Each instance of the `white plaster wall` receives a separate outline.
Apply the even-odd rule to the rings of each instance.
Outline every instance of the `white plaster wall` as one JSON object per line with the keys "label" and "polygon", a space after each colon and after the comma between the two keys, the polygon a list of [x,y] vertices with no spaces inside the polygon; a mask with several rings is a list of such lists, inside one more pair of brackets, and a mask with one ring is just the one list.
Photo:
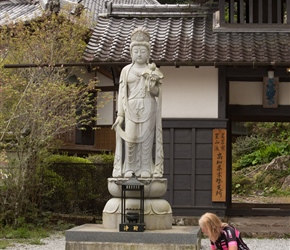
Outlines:
{"label": "white plaster wall", "polygon": [[[262,105],[263,103],[263,82],[230,82],[229,91],[229,102],[230,104],[241,105]],[[279,90],[278,99],[279,105],[289,105],[290,103],[290,84],[285,82],[280,82],[279,85]]]}
{"label": "white plaster wall", "polygon": [[279,83],[279,96],[278,100],[280,105],[290,105],[290,83],[288,82],[283,82]]}
{"label": "white plaster wall", "polygon": [[229,102],[230,104],[243,105],[262,105],[263,97],[262,92],[263,94],[263,83],[261,82],[230,82],[229,85]]}
{"label": "white plaster wall", "polygon": [[[99,92],[98,96],[101,98],[103,97],[106,99],[110,98],[109,99],[109,102],[104,106],[103,107],[99,107],[97,111],[98,115],[97,125],[112,125],[114,122],[115,117],[114,110],[114,92]],[[113,86],[113,80],[99,73],[97,74],[97,78],[99,81],[98,86]],[[105,96],[109,94],[111,96]]]}
{"label": "white plaster wall", "polygon": [[162,118],[218,118],[218,70],[214,67],[201,67],[197,68],[193,67],[185,67],[185,66],[178,68],[165,66],[160,68],[160,69],[164,75],[162,91]]}
{"label": "white plaster wall", "polygon": [[[164,75],[162,90],[162,118],[218,118],[218,70],[214,67],[202,67],[198,68],[192,67],[185,67],[185,66],[178,68],[166,66],[160,68],[160,69]],[[113,101],[112,101],[103,108],[98,110],[99,116],[98,125],[109,125],[113,124],[115,118],[113,112]],[[97,74],[99,81],[98,86],[112,86],[112,80],[100,74]],[[89,79],[95,77],[93,72],[82,77],[84,82],[88,82]]]}

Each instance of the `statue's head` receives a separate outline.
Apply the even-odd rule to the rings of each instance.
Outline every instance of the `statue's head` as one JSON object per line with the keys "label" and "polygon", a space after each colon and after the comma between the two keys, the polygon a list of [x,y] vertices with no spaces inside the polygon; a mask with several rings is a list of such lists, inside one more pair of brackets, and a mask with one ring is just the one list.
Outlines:
{"label": "statue's head", "polygon": [[[150,39],[150,35],[148,31],[143,27],[139,27],[135,29],[134,29],[131,35],[131,39],[130,50],[131,56],[132,54],[132,50],[134,46],[143,46],[147,48],[150,55],[150,42],[149,44]],[[149,62],[149,57],[148,60]]]}

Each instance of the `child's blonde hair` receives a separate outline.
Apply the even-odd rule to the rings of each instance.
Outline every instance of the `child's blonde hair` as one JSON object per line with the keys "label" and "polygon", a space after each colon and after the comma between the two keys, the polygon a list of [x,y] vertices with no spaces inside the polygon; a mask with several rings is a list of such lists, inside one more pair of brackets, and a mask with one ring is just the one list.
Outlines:
{"label": "child's blonde hair", "polygon": [[203,214],[199,220],[199,224],[201,228],[205,228],[207,231],[208,236],[211,241],[214,242],[218,239],[220,235],[223,228],[228,225],[227,223],[223,223],[219,218],[219,217],[212,213],[205,213],[204,216]]}

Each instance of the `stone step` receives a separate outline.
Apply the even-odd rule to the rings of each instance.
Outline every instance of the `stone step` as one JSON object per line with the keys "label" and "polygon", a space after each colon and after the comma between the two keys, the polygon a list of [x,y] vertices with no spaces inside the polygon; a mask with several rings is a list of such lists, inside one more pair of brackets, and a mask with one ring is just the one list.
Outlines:
{"label": "stone step", "polygon": [[261,238],[281,238],[290,237],[290,216],[277,217],[275,216],[256,216],[252,217],[233,217],[227,218],[228,222],[232,225],[238,228],[241,233],[246,237]]}
{"label": "stone step", "polygon": [[[289,216],[264,216],[234,217],[220,218],[224,221],[238,228],[244,237],[263,238],[290,238],[290,213]],[[173,225],[182,226],[194,225],[197,226],[198,224],[199,217],[173,217]]]}

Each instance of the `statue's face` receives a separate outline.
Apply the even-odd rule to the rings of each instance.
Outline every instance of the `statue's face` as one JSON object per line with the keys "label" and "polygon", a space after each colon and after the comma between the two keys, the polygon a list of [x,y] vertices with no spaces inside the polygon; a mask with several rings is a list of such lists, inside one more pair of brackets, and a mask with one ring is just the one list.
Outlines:
{"label": "statue's face", "polygon": [[139,46],[137,45],[133,47],[132,50],[131,54],[133,62],[140,64],[142,64],[146,63],[149,57],[149,52],[146,46]]}

